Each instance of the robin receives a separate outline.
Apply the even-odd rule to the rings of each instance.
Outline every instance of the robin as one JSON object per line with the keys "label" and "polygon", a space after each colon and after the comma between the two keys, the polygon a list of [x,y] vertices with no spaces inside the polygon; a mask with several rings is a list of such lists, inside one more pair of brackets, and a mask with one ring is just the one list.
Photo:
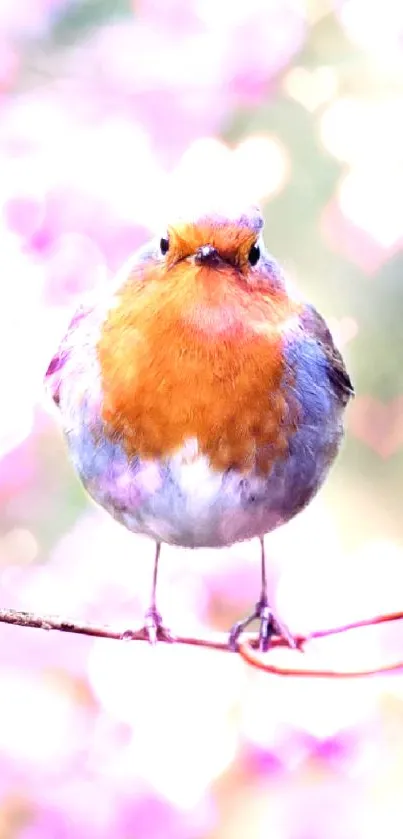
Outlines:
{"label": "robin", "polygon": [[261,548],[261,592],[252,614],[233,626],[228,641],[234,649],[241,633],[254,619],[259,621],[259,648],[267,650],[273,633],[281,633],[292,646],[293,638],[272,612],[267,595],[264,536],[299,513],[316,494],[338,452],[343,434],[343,413],[354,390],[341,355],[335,347],[327,325],[315,308],[292,291],[276,261],[266,252],[262,238],[263,217],[255,207],[231,216],[213,213],[171,224],[164,236],[139,250],[107,289],[79,308],[46,372],[46,379],[60,414],[73,464],[90,496],[131,531],[147,535],[156,544],[151,602],[144,622],[149,640],[170,636],[157,609],[156,596],[158,564],[162,543],[191,548],[224,546],[258,537]]}

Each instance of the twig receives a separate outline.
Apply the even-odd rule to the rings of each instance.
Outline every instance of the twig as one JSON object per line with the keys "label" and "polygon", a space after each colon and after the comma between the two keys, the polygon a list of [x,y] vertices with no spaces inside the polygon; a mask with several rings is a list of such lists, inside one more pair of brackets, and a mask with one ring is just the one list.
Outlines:
{"label": "twig", "polygon": [[275,665],[265,660],[253,649],[247,640],[240,645],[239,651],[242,657],[247,663],[260,670],[275,675],[299,677],[330,678],[339,678],[343,679],[385,674],[394,672],[403,671],[403,660],[369,669],[355,670],[315,669],[304,667],[297,668],[291,667],[286,667]]}
{"label": "twig", "polygon": [[[346,678],[395,672],[403,669],[403,661],[393,663],[359,671],[347,671],[328,669],[314,669],[303,667],[285,667],[272,664],[269,660],[270,652],[265,654],[257,652],[257,636],[252,634],[245,635],[232,651],[228,645],[228,636],[223,633],[211,637],[173,636],[169,638],[162,634],[158,641],[165,643],[173,643],[229,652],[239,652],[246,662],[256,668],[275,675],[332,678]],[[42,629],[48,631],[52,630],[108,639],[134,641],[148,641],[146,629],[120,631],[108,626],[101,626],[89,623],[81,623],[70,621],[51,615],[39,616],[32,613],[8,609],[0,609],[0,623],[17,625],[22,627]],[[310,641],[357,629],[403,619],[403,611],[365,619],[338,627],[317,631],[304,636],[296,636],[297,652],[303,652]],[[284,638],[273,636],[272,647],[289,647]],[[291,649],[290,654],[296,654]]]}
{"label": "twig", "polygon": [[306,641],[327,637],[339,633],[367,627],[373,625],[397,621],[403,619],[403,611],[396,612],[369,618],[343,625],[344,626],[323,630],[315,631],[306,636]]}
{"label": "twig", "polygon": [[[270,662],[251,645],[249,639],[245,639],[240,645],[239,650],[242,658],[249,664],[258,669],[273,675],[322,678],[355,678],[403,671],[403,660],[367,669],[357,670],[317,669],[305,667],[288,667],[276,665]],[[303,651],[310,641],[329,637],[333,635],[371,626],[396,621],[403,619],[403,612],[395,612],[354,622],[337,627],[312,632],[305,636],[300,636],[296,639],[299,650]]]}
{"label": "twig", "polygon": [[[42,629],[48,631],[54,630],[64,632],[108,639],[126,641],[148,641],[148,637],[144,628],[140,628],[136,630],[118,630],[106,625],[97,625],[89,623],[74,622],[52,615],[39,616],[32,613],[6,609],[0,609],[0,622],[30,628]],[[164,643],[176,643],[226,651],[229,651],[227,638],[223,636],[217,639],[213,637],[207,638],[199,637],[173,636],[170,642],[167,637],[161,635],[157,640]]]}

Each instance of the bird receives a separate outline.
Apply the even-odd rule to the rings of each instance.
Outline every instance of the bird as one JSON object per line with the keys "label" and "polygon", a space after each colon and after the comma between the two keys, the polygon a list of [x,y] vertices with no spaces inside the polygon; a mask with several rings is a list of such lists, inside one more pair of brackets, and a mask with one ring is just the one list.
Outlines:
{"label": "bird", "polygon": [[157,580],[161,546],[166,544],[189,548],[220,548],[253,539],[260,540],[260,589],[253,611],[229,630],[228,646],[235,650],[245,629],[255,621],[259,622],[257,645],[262,652],[268,650],[276,633],[294,648],[297,642],[269,605],[264,536],[299,514],[316,495],[336,457],[344,435],[344,412],[355,391],[341,354],[323,317],[286,277],[277,260],[267,251],[263,239],[263,213],[255,205],[224,212],[217,209],[172,218],[164,231],[134,253],[115,277],[80,303],[46,371],[45,382],[58,411],[73,466],[91,498],[133,533],[145,535],[155,543],[155,556],[150,602],[144,618],[144,630],[151,643],[174,638],[157,608]]}

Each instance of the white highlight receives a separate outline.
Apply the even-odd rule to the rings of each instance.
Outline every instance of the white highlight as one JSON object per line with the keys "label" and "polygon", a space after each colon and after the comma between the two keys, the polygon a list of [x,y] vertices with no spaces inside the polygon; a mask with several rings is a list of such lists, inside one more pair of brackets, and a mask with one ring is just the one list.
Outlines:
{"label": "white highlight", "polygon": [[235,757],[238,733],[236,724],[231,713],[243,683],[245,670],[238,657],[219,654],[199,654],[194,649],[160,644],[153,650],[148,645],[95,642],[90,659],[89,674],[93,689],[106,710],[112,717],[125,722],[132,728],[132,737],[129,748],[124,758],[124,764],[131,773],[136,772],[176,806],[185,810],[194,806],[214,779],[226,769]]}

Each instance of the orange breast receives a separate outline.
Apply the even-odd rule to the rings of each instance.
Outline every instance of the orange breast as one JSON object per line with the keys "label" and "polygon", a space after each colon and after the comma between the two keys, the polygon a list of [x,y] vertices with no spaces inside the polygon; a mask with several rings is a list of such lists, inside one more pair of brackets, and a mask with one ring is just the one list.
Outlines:
{"label": "orange breast", "polygon": [[219,470],[235,467],[246,472],[255,467],[261,473],[268,473],[274,461],[286,454],[290,437],[298,423],[298,406],[289,402],[284,390],[283,325],[297,311],[284,293],[252,292],[230,266],[220,271],[180,263],[167,272],[161,267],[148,268],[141,281],[130,278],[120,292],[118,304],[110,310],[98,344],[98,351],[104,396],[103,415],[106,431],[112,438],[121,440],[129,457],[160,458],[176,452],[189,438],[196,438],[200,452],[208,456],[213,467]]}

